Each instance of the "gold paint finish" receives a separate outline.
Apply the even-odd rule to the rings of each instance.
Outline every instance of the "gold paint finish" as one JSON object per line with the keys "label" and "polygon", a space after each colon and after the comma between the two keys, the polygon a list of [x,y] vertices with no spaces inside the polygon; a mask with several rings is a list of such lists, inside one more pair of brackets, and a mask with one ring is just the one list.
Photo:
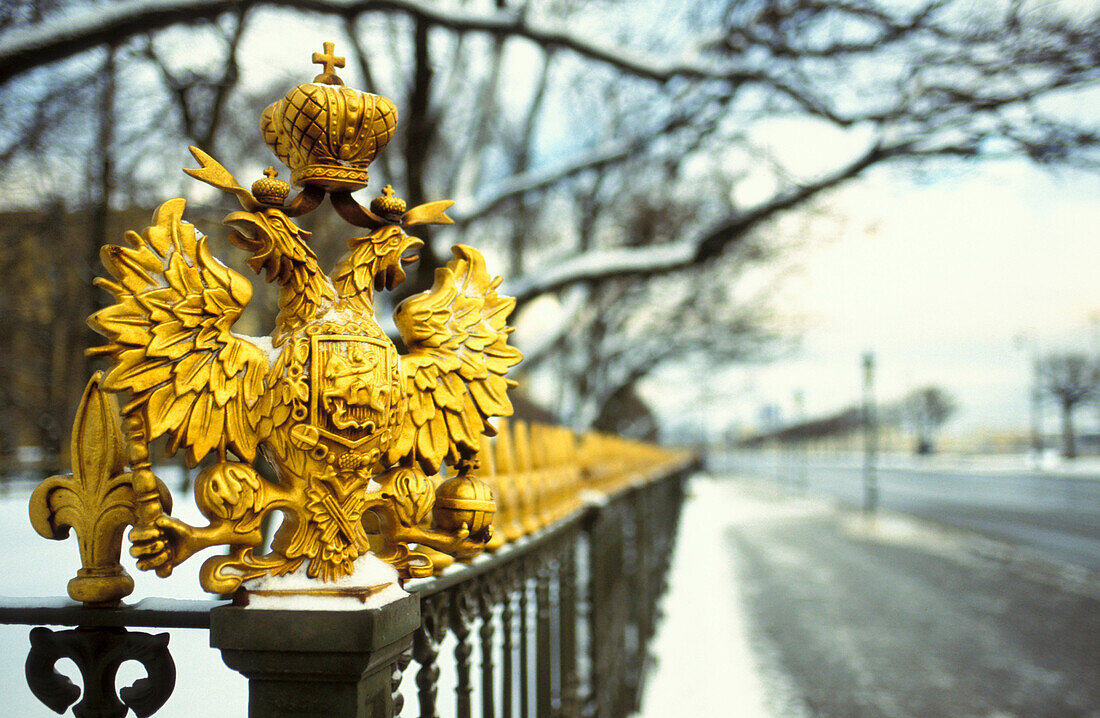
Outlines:
{"label": "gold paint finish", "polygon": [[[278,315],[270,337],[250,338],[232,332],[252,296],[251,282],[212,255],[206,239],[184,220],[184,199],[162,203],[142,233],[127,232],[125,246],[105,245],[100,257],[111,278],[96,279],[113,301],[87,321],[107,342],[88,353],[105,357],[111,368],[90,381],[73,428],[73,476],[51,476],[32,495],[31,520],[39,534],[56,539],[77,531],[83,568],[68,586],[71,597],[94,604],[116,601],[133,589],[117,560],[126,524],[138,567],[167,577],[177,565],[209,547],[226,546],[229,551],[207,558],[200,571],[201,586],[212,593],[231,593],[247,579],[304,569],[319,585],[351,574],[355,559],[368,551],[394,566],[402,579],[428,576],[455,559],[468,562],[488,545],[496,549],[578,510],[588,488],[610,492],[637,478],[641,465],[657,470],[682,456],[600,435],[578,438],[563,428],[502,422],[498,434],[489,419],[512,415],[507,374],[522,358],[508,342],[513,299],[497,293],[502,278],[490,275],[479,250],[456,244],[451,262],[436,271],[433,288],[400,303],[393,318],[408,353],[401,355],[375,319],[375,293],[398,286],[422,241],[406,233],[414,225],[450,223],[447,200],[408,208],[389,186],[367,209],[348,193],[366,184],[367,166],[393,135],[397,112],[388,99],[345,88],[334,71],[344,63],[328,42],[314,60],[325,67],[314,83],[299,85],[263,113],[263,137],[302,189],[291,201],[273,166],[248,191],[215,158],[191,147],[200,166],[186,173],[235,197],[242,209],[224,217],[233,244],[249,253],[248,267],[279,286]],[[192,526],[171,515],[171,495],[153,473],[149,445],[160,437],[192,467],[213,456],[194,481],[195,500],[208,525]],[[327,194],[340,217],[368,233],[348,240],[348,254],[327,274],[295,219],[319,207]],[[269,549],[263,546],[262,522],[275,511],[283,518]],[[278,478],[270,482],[252,467],[259,451],[274,468]],[[435,478],[445,464],[450,478]],[[113,395],[124,397],[120,413]]]}
{"label": "gold paint finish", "polygon": [[[264,137],[304,191],[286,206],[273,168],[248,191],[212,157],[192,147],[199,165],[190,175],[236,197],[242,209],[225,217],[233,244],[251,253],[248,266],[280,286],[277,322],[269,341],[240,337],[231,330],[253,295],[249,280],[211,255],[205,238],[184,220],[184,200],[166,201],[143,232],[126,234],[127,246],[106,246],[100,255],[112,278],[97,281],[115,300],[88,321],[108,342],[92,351],[112,361],[102,389],[126,396],[123,427],[134,495],[133,553],[140,568],[165,575],[193,554],[216,545],[229,545],[229,554],[208,558],[199,574],[204,590],[230,593],[251,577],[287,573],[304,565],[308,576],[327,581],[349,575],[357,557],[372,549],[405,577],[431,574],[432,561],[410,543],[465,558],[477,554],[489,538],[494,505],[488,488],[471,475],[482,434],[493,431],[488,419],[511,413],[506,374],[522,357],[508,342],[507,318],[515,301],[497,294],[500,278],[491,277],[478,250],[458,244],[452,261],[438,271],[433,289],[403,301],[394,318],[409,353],[401,357],[375,318],[374,292],[393,288],[405,280],[404,266],[422,242],[404,231],[418,224],[450,222],[444,212],[451,202],[435,202],[408,210],[391,188],[375,203],[380,215],[362,207],[345,192],[366,182],[366,167],[392,136],[397,114],[389,100],[345,88],[333,72],[344,63],[330,44],[314,59],[326,67],[313,84],[299,85],[264,113]],[[150,441],[165,435],[169,456],[180,450],[191,467],[213,453],[217,459],[195,479],[195,500],[209,525],[196,527],[171,517],[159,500],[147,450]],[[371,231],[348,242],[349,252],[330,275],[325,273],[293,217],[316,208],[327,192],[342,216]],[[275,510],[285,516],[269,551],[263,554],[261,524]],[[431,478],[445,462],[457,472],[438,498]],[[276,469],[279,480],[271,483],[252,468],[259,450]],[[350,174],[362,170],[361,180],[333,181],[328,164]]]}
{"label": "gold paint finish", "polygon": [[[131,593],[135,584],[119,563],[122,539],[125,527],[135,522],[135,502],[131,475],[126,472],[126,461],[115,398],[101,389],[102,373],[97,372],[88,383],[76,414],[71,439],[72,475],[52,476],[37,486],[30,499],[30,519],[33,527],[43,537],[56,540],[67,538],[71,529],[76,532],[82,567],[67,586],[71,599],[93,604],[111,604]],[[168,491],[161,483],[155,486],[161,501],[170,507]]]}
{"label": "gold paint finish", "polygon": [[324,65],[324,71],[313,79],[313,83],[298,85],[263,112],[260,125],[264,139],[277,157],[292,170],[292,183],[297,186],[314,185],[331,192],[354,191],[366,186],[368,178],[367,166],[392,138],[397,125],[397,109],[388,98],[347,88],[335,72],[335,67],[345,67],[345,58],[335,56],[333,43],[325,42],[324,53],[313,53],[313,63]]}

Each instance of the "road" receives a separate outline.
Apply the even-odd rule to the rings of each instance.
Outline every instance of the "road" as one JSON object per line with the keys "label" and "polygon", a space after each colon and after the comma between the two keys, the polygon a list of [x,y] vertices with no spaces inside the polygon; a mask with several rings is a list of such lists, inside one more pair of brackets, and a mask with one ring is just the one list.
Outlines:
{"label": "road", "polygon": [[[1019,470],[984,470],[930,465],[890,466],[885,462],[876,469],[880,506],[955,528],[972,531],[1057,562],[1100,573],[1100,477]],[[783,487],[806,491],[812,495],[834,497],[850,507],[863,505],[863,468],[853,459],[824,459],[790,452],[778,458],[771,454],[742,452],[714,456],[710,460],[711,469],[772,480]]]}
{"label": "road", "polygon": [[1094,579],[1065,580],[1020,562],[1005,562],[975,548],[973,534],[942,529],[924,521],[886,511],[872,518],[828,500],[775,491],[774,483],[714,474],[693,479],[673,564],[672,588],[654,648],[657,668],[643,705],[643,718],[671,715],[719,715],[790,718],[1100,717],[1100,592]]}

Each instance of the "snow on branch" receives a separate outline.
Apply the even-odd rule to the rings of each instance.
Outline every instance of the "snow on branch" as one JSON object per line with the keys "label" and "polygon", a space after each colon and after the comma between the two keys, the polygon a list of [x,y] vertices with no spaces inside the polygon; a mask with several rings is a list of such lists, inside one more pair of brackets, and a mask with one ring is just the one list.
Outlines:
{"label": "snow on branch", "polygon": [[591,250],[542,265],[537,274],[521,277],[509,283],[508,292],[516,298],[518,308],[540,296],[582,282],[596,282],[625,277],[645,278],[705,265],[742,240],[757,226],[786,210],[797,206],[821,192],[856,176],[872,165],[909,152],[909,146],[886,147],[874,145],[856,159],[841,168],[810,183],[804,184],[711,226],[693,237],[660,245]]}
{"label": "snow on branch", "polygon": [[614,277],[665,273],[690,266],[695,255],[696,241],[679,241],[665,245],[597,250],[592,250],[566,258],[553,266],[542,268],[536,276],[522,277],[508,284],[507,291],[516,297],[518,307],[542,294],[560,289],[577,282],[606,279]]}
{"label": "snow on branch", "polygon": [[478,202],[468,210],[461,212],[451,211],[456,224],[469,223],[490,213],[506,200],[534,191],[549,187],[587,170],[593,170],[628,159],[637,149],[651,139],[652,134],[644,138],[634,138],[627,140],[613,140],[588,152],[584,152],[564,165],[557,167],[538,169],[511,176],[499,184],[492,195]]}
{"label": "snow on branch", "polygon": [[40,65],[65,58],[107,42],[118,42],[134,35],[170,26],[214,18],[225,12],[242,10],[258,6],[290,7],[298,10],[353,18],[365,12],[382,11],[403,13],[425,21],[428,25],[448,28],[457,32],[476,32],[523,37],[549,48],[561,47],[633,75],[664,83],[675,77],[729,80],[735,82],[773,80],[759,72],[716,67],[694,60],[671,60],[621,47],[608,46],[582,38],[566,30],[534,25],[524,14],[505,10],[489,13],[477,13],[455,8],[440,9],[435,3],[413,0],[124,0],[86,12],[62,16],[6,33],[0,41],[0,82]]}

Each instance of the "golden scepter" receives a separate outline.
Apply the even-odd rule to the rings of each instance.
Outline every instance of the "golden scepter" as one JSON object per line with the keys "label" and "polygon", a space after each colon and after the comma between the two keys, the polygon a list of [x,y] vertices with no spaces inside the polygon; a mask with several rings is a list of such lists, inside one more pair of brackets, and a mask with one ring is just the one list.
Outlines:
{"label": "golden scepter", "polygon": [[[123,423],[123,433],[125,438],[127,460],[130,465],[135,504],[134,508],[135,522],[129,536],[132,544],[158,538],[161,531],[156,521],[165,514],[157,479],[152,470],[148,440],[148,428],[139,408],[124,414]],[[154,567],[158,576],[167,577],[172,573],[174,563],[169,560],[170,555],[166,552],[161,554],[163,563]]]}

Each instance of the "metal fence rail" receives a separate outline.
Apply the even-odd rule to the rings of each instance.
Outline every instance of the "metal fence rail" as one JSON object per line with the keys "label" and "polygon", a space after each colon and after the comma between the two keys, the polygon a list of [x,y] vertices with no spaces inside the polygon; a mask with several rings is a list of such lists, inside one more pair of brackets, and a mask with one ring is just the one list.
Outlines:
{"label": "metal fence rail", "polygon": [[[399,715],[520,718],[536,716],[625,716],[637,709],[647,661],[647,643],[653,634],[683,497],[683,480],[696,464],[694,456],[595,434],[579,437],[559,427],[514,422],[503,426],[481,456],[482,472],[496,495],[495,537],[487,553],[465,564],[447,566],[441,554],[436,576],[406,583],[410,595],[394,616],[340,630],[362,636],[361,644],[338,649],[352,653],[265,655],[259,663],[314,661],[312,684],[298,675],[286,686],[255,673],[247,651],[222,649],[225,661],[250,678],[250,716],[286,715],[287,700],[307,706],[293,715]],[[130,629],[137,627],[212,629],[212,643],[243,630],[232,624],[243,612],[298,633],[306,616],[278,616],[282,612],[245,609],[222,602],[152,599],[109,607],[90,607],[65,599],[0,599],[0,623],[32,625],[27,666],[27,685],[40,700],[55,711],[98,716],[154,715],[174,690],[175,672],[166,634],[153,635]],[[118,666],[129,659],[144,663],[149,676],[128,689],[114,689]],[[355,668],[342,677],[326,674],[323,665],[345,665],[347,655],[363,653],[362,670]],[[82,689],[53,669],[61,658],[71,658],[81,672]],[[333,709],[323,693],[351,693],[350,709]],[[374,684],[385,685],[384,695],[366,697],[367,676],[374,671]],[[265,635],[252,635],[245,642],[265,642]],[[49,630],[46,625],[74,626],[69,630]]]}
{"label": "metal fence rail", "polygon": [[[653,634],[682,499],[683,466],[658,479],[622,490],[600,505],[590,505],[518,545],[463,570],[410,587],[420,599],[422,621],[401,671],[404,677],[412,672],[409,661],[416,663],[415,690],[421,718],[447,715],[504,718],[539,716],[625,716],[637,709],[646,662],[646,645]],[[453,712],[442,710],[453,702],[439,694],[440,662],[450,659],[440,649],[448,633],[453,638],[456,681]],[[399,712],[415,688],[399,674],[395,679],[394,705]]]}

